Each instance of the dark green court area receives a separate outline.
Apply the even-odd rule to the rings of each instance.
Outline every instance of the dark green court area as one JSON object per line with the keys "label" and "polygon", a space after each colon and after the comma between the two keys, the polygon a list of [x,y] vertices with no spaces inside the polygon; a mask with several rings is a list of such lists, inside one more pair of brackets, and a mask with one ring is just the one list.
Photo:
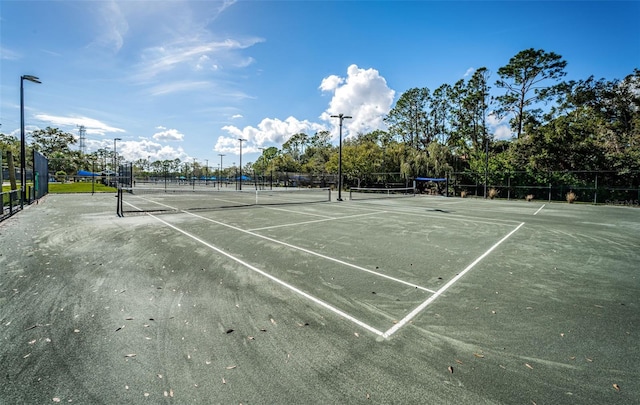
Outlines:
{"label": "dark green court area", "polygon": [[[246,203],[199,210],[200,204],[182,206],[177,196],[127,195],[124,217],[117,217],[115,192],[110,194],[50,195],[0,224],[0,403],[88,403],[309,404],[634,404],[640,402],[640,210],[636,208],[559,203],[469,199],[426,196],[337,201],[303,201],[299,203],[255,205],[250,194]],[[235,193],[215,194],[215,198],[231,201]]]}

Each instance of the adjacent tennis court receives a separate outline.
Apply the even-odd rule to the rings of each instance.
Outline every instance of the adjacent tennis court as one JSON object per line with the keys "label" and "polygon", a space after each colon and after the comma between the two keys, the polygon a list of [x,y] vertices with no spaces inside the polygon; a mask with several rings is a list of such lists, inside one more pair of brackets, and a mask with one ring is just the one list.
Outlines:
{"label": "adjacent tennis court", "polygon": [[12,364],[2,373],[3,397],[15,402],[83,402],[313,403],[636,403],[640,398],[639,310],[640,212],[634,208],[414,196],[398,193],[387,197],[335,202],[335,195],[299,191],[285,201],[283,194],[250,191],[210,194],[206,192],[172,193],[154,191],[115,196],[52,196],[2,225],[4,279],[2,283],[2,364]]}

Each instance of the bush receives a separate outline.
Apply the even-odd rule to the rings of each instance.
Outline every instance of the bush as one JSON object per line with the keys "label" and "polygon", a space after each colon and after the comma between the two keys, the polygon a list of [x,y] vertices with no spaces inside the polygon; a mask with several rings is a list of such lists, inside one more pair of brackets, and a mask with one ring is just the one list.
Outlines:
{"label": "bush", "polygon": [[66,179],[66,172],[62,171],[58,171],[55,173],[55,177],[58,182],[64,182]]}
{"label": "bush", "polygon": [[525,196],[525,200],[528,202],[533,201],[534,197],[534,195],[533,194],[529,194]]}
{"label": "bush", "polygon": [[577,196],[573,191],[569,191],[566,195],[566,199],[569,204],[573,203],[577,200]]}
{"label": "bush", "polygon": [[488,197],[491,199],[498,197],[500,191],[494,188],[490,188],[492,189],[489,189]]}

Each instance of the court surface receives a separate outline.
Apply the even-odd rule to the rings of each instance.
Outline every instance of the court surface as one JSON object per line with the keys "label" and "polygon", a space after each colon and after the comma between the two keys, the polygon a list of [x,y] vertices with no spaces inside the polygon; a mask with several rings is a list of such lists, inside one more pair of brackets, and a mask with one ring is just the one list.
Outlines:
{"label": "court surface", "polygon": [[116,217],[114,195],[52,195],[0,225],[0,403],[162,403],[285,404],[297,403],[534,404],[640,403],[640,279],[640,210],[634,208],[517,201],[492,201],[424,196],[373,200],[227,208],[157,215],[137,214]]}

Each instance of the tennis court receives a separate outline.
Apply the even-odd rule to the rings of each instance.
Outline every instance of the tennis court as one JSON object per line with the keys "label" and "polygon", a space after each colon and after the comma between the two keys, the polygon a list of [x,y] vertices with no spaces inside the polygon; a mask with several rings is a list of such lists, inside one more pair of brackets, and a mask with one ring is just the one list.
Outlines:
{"label": "tennis court", "polygon": [[[2,397],[9,402],[144,403],[502,403],[637,403],[640,399],[639,309],[640,211],[633,208],[516,201],[494,201],[423,196],[342,201],[304,200],[294,204],[258,203],[251,192],[246,203],[229,205],[229,193],[223,206],[204,210],[201,203],[181,209],[184,196],[132,195],[124,199],[125,217],[116,217],[114,196],[51,196],[2,225],[1,330]],[[135,213],[138,208],[152,211],[154,203],[164,206],[160,212]]]}

